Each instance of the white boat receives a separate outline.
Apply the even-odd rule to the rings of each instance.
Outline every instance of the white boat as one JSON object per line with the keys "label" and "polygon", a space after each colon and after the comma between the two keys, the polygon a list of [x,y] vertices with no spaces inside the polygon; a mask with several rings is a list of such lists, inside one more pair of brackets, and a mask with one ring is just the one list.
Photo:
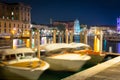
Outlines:
{"label": "white boat", "polygon": [[91,66],[96,65],[102,62],[104,59],[106,55],[106,53],[104,52],[95,52],[92,50],[76,50],[73,52],[80,54],[87,54],[92,58],[88,61],[87,62],[85,65],[87,65]]}
{"label": "white boat", "polygon": [[50,44],[42,45],[41,48],[47,51],[46,56],[41,59],[43,59],[50,64],[50,68],[48,69],[59,71],[78,71],[87,61],[91,59],[91,57],[85,54],[86,55],[77,54],[70,52],[65,52],[64,53],[64,49],[66,51],[66,49],[69,50],[73,49],[73,48],[86,46],[89,47],[88,45],[80,43],[72,43],[68,44],[64,43],[56,43],[54,44]]}
{"label": "white boat", "polygon": [[[18,75],[26,79],[33,80],[37,80],[44,71],[49,68],[49,64],[46,62],[37,58],[35,55],[34,51],[33,51],[29,48],[18,48],[16,49],[4,49],[0,50],[0,69],[9,71],[10,72]],[[6,74],[8,73],[4,74],[7,78]]]}
{"label": "white boat", "polygon": [[59,54],[50,56],[48,57],[44,57],[44,60],[48,62],[50,65],[50,69],[49,67],[50,70],[61,71],[76,71],[80,70],[80,69],[87,61],[91,59],[91,57],[87,55],[83,55],[72,53],[62,53],[64,54]]}
{"label": "white boat", "polygon": [[82,47],[89,48],[90,48],[90,46],[86,44],[80,43],[69,43],[71,44],[63,43],[54,43],[50,44],[40,45],[40,48],[47,51],[54,51],[60,49],[67,48],[65,49],[69,48],[67,49],[74,48],[78,48],[76,47],[80,48],[84,48]]}

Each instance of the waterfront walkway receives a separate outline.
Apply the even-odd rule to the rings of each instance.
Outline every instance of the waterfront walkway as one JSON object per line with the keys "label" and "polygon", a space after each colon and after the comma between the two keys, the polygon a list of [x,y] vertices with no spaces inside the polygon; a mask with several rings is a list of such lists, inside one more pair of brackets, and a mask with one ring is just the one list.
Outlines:
{"label": "waterfront walkway", "polygon": [[97,65],[88,69],[77,73],[66,78],[62,79],[63,80],[120,80],[120,56],[117,57],[112,59]]}

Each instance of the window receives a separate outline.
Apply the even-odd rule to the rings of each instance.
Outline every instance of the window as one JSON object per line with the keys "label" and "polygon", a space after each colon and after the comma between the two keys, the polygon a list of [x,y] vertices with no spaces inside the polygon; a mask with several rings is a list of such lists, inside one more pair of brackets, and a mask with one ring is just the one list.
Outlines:
{"label": "window", "polygon": [[11,23],[9,23],[9,28],[11,28]]}
{"label": "window", "polygon": [[6,29],[4,29],[4,33],[6,33]]}
{"label": "window", "polygon": [[23,28],[23,23],[22,25],[22,30]]}
{"label": "window", "polygon": [[15,28],[15,23],[14,26]]}
{"label": "window", "polygon": [[6,27],[6,23],[5,21],[4,27]]}
{"label": "window", "polygon": [[18,23],[18,27],[19,29],[19,25]]}
{"label": "window", "polygon": [[15,54],[12,54],[11,56],[11,60],[16,59]]}
{"label": "window", "polygon": [[12,20],[14,20],[14,16],[12,16]]}
{"label": "window", "polygon": [[26,29],[26,24],[25,27]]}

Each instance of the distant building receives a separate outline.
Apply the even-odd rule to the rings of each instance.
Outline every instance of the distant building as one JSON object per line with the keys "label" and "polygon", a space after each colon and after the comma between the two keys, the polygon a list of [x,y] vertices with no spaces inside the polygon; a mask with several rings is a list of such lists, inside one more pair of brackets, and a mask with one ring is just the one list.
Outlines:
{"label": "distant building", "polygon": [[104,31],[109,30],[115,30],[116,32],[116,26],[104,25],[100,25],[98,26],[90,26],[90,29],[95,30],[93,29],[97,29],[96,28]]}
{"label": "distant building", "polygon": [[112,33],[116,32],[116,26],[104,25],[100,25],[98,26],[90,26],[90,31],[93,32],[97,29],[98,30],[103,31],[103,33],[109,32],[107,33]]}
{"label": "distant building", "polygon": [[59,27],[63,26],[65,28],[63,29],[73,30],[74,28],[74,21],[54,21],[53,24],[54,27]]}
{"label": "distant building", "polygon": [[81,28],[80,30],[80,25],[79,20],[76,19],[74,22],[74,34],[77,35],[75,34],[80,34]]}
{"label": "distant building", "polygon": [[120,33],[120,17],[118,17],[117,20],[117,31],[119,31]]}
{"label": "distant building", "polygon": [[26,5],[22,3],[10,3],[0,2],[0,34],[9,34],[14,33],[14,34],[23,32],[30,29],[31,19],[31,7],[28,5]]}
{"label": "distant building", "polygon": [[87,29],[87,25],[86,24],[82,24],[80,25],[81,29]]}

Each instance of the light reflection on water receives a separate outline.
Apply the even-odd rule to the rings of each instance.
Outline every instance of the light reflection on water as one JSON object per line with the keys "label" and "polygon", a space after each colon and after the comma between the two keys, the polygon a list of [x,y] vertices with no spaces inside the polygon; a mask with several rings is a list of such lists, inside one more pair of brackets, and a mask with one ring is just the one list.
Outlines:
{"label": "light reflection on water", "polygon": [[[109,47],[112,47],[112,51],[115,53],[120,53],[120,42],[112,42],[105,40],[103,40],[103,51],[109,52]],[[23,46],[30,47],[30,40],[28,39],[14,39],[13,42],[13,46],[18,47]],[[92,48],[93,50],[94,48],[93,49],[94,45],[93,47],[94,40],[90,39],[92,40],[89,39],[88,42],[88,46],[89,44]],[[41,44],[46,44],[47,42],[47,38],[43,37],[42,39],[41,37]],[[74,38],[74,42],[75,42],[79,43],[80,41],[80,37],[79,36],[75,36]],[[34,39],[32,39],[32,48],[34,48],[35,44],[34,43]],[[36,46],[38,44],[36,41]],[[51,43],[52,43],[52,42],[51,41]]]}
{"label": "light reflection on water", "polygon": [[118,51],[116,52],[120,53],[120,43],[118,43],[117,46],[118,47]]}

